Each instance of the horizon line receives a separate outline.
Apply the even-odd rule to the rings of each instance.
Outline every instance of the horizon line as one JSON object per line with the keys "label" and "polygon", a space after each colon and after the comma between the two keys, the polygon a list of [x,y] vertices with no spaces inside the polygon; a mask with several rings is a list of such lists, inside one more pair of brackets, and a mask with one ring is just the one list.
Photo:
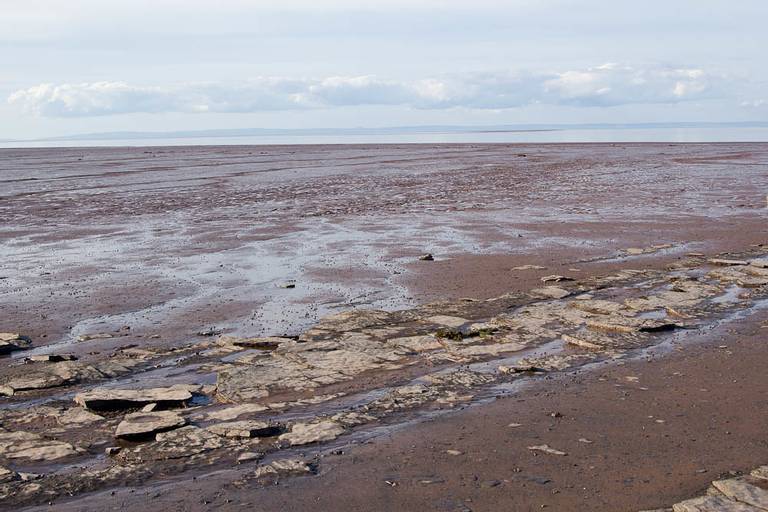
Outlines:
{"label": "horizon line", "polygon": [[18,143],[114,140],[147,140],[169,138],[176,139],[269,136],[386,135],[409,134],[468,133],[499,133],[555,131],[587,129],[623,129],[708,128],[724,127],[741,128],[757,128],[768,127],[768,121],[734,121],[730,122],[655,122],[633,123],[539,123],[480,125],[420,125],[340,128],[229,128],[189,130],[145,131],[144,130],[95,132],[27,139],[0,139],[0,143]]}

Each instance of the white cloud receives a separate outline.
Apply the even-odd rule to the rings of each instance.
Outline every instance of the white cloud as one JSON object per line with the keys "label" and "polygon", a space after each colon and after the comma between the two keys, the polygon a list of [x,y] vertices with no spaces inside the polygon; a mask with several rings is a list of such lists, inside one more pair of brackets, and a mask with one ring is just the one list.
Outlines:
{"label": "white cloud", "polygon": [[182,112],[187,113],[243,113],[369,105],[397,105],[420,109],[445,109],[456,108],[500,110],[536,104],[587,106],[610,106],[632,104],[674,103],[715,97],[726,79],[698,69],[684,68],[636,68],[613,64],[606,64],[597,67],[548,73],[477,73],[436,77],[409,81],[387,80],[372,76],[343,76],[297,79],[281,77],[263,77],[236,83],[191,83],[163,86],[146,86],[117,82],[100,82],[72,84],[42,84],[13,92],[7,100],[12,105],[19,106],[26,112],[45,117],[81,117],[136,113]]}
{"label": "white cloud", "polygon": [[762,99],[757,99],[753,100],[746,100],[741,102],[739,106],[746,108],[758,109],[764,107],[768,107],[768,100]]}
{"label": "white cloud", "polygon": [[721,78],[709,75],[700,69],[682,68],[661,68],[641,69],[613,64],[607,64],[580,71],[570,71],[559,73],[557,77],[545,82],[546,91],[553,94],[558,103],[593,106],[608,106],[635,103],[671,103],[708,97],[715,93]]}

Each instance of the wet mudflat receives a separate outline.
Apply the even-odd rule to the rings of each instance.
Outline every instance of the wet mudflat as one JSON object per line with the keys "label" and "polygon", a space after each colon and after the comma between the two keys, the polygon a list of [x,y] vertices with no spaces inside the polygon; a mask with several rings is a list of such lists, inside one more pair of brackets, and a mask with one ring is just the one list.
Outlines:
{"label": "wet mudflat", "polygon": [[[286,480],[327,483],[326,453],[344,459],[378,446],[372,468],[389,456],[380,443],[392,433],[468,421],[508,400],[524,400],[529,388],[597,367],[628,364],[650,348],[679,343],[683,352],[720,325],[754,325],[768,294],[765,229],[768,146],[758,144],[650,145],[547,145],[284,147],[4,150],[2,165],[0,301],[6,352],[0,385],[2,408],[3,505],[72,502],[72,506],[117,507],[108,490],[128,483],[169,498],[200,475],[226,489],[221,507],[236,508],[247,501],[282,500],[281,508],[299,507],[316,494],[310,482],[299,497],[278,496],[265,485]],[[555,439],[532,439],[526,451],[544,458],[571,456]],[[409,504],[449,510],[473,506],[463,500],[436,503],[428,491],[412,493]],[[208,506],[210,488],[184,497],[186,508]],[[624,501],[605,501],[615,508],[645,501],[625,488]],[[622,421],[590,417],[596,428],[622,429]],[[404,488],[395,472],[383,478],[386,488]],[[461,473],[422,478],[435,487]]]}

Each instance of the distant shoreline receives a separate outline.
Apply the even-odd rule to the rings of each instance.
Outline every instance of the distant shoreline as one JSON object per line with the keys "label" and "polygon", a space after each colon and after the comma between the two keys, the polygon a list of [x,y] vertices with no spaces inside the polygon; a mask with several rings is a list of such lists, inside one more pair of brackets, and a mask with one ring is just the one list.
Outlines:
{"label": "distant shoreline", "polygon": [[181,146],[237,146],[370,145],[403,144],[560,144],[595,143],[751,143],[768,142],[768,126],[720,126],[692,127],[674,126],[661,128],[647,127],[585,128],[546,128],[525,130],[488,128],[474,131],[439,131],[375,133],[322,133],[288,132],[280,134],[233,134],[193,135],[191,131],[181,136],[165,136],[155,135],[143,137],[138,134],[125,134],[124,138],[112,138],[105,136],[90,138],[67,138],[23,141],[0,141],[0,148],[9,149],[70,147],[158,147]]}
{"label": "distant shoreline", "polygon": [[[365,128],[266,129],[262,128],[198,130],[151,132],[145,131],[88,133],[30,139],[0,139],[0,144],[6,147],[10,144],[32,145],[37,143],[46,148],[50,142],[73,142],[187,139],[199,139],[280,138],[315,137],[319,138],[332,137],[346,138],[365,137],[398,137],[436,136],[440,135],[456,137],[463,135],[494,134],[515,134],[594,131],[605,132],[615,131],[622,132],[637,130],[718,130],[722,131],[739,130],[766,130],[766,136],[764,140],[768,141],[768,122],[744,122],[712,123],[680,122],[678,123],[638,123],[622,124],[600,123],[563,124],[499,125],[470,126],[436,125]],[[668,140],[648,140],[648,142],[665,142]],[[523,140],[520,142],[537,142],[532,140]],[[735,140],[722,140],[727,143]],[[601,142],[606,140],[595,140]]]}

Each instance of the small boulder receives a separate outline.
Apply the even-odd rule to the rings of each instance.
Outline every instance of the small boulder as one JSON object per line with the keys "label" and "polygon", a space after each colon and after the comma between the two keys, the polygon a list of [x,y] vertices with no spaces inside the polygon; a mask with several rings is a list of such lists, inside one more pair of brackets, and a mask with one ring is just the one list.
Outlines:
{"label": "small boulder", "polygon": [[418,259],[421,261],[434,261],[434,258],[432,254],[428,253],[426,254],[420,255]]}

